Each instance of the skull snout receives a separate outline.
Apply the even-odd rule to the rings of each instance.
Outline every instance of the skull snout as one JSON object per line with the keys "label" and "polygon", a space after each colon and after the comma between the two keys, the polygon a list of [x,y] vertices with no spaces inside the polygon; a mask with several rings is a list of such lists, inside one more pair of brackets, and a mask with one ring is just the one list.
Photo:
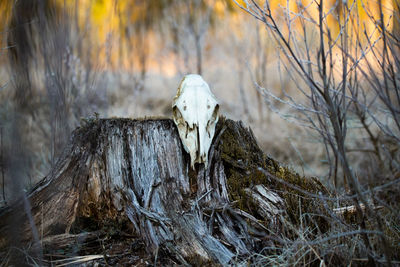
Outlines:
{"label": "skull snout", "polygon": [[205,149],[203,145],[205,143],[204,136],[204,125],[200,125],[202,124],[198,122],[197,123],[193,123],[191,127],[188,126],[188,131],[189,131],[195,134],[192,135],[197,137],[196,140],[195,146],[196,150],[196,158],[200,158],[200,161],[198,162],[203,162],[206,158],[206,154]]}
{"label": "skull snout", "polygon": [[199,155],[201,159],[202,162],[206,162],[208,150],[207,145],[208,133],[207,135],[206,127],[207,125],[203,124],[205,125],[199,125],[198,130],[198,139]]}

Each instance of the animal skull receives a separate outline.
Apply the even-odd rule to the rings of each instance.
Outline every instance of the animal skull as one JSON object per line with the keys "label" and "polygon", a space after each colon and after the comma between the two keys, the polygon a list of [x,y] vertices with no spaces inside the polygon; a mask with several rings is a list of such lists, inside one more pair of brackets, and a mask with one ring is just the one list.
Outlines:
{"label": "animal skull", "polygon": [[210,90],[209,86],[200,75],[190,74],[185,76],[181,82],[172,104],[173,112],[173,118],[176,125],[185,150],[190,154],[191,162],[191,167],[194,168],[194,163],[204,163],[206,168],[208,164],[208,152],[215,132],[215,128],[218,118],[219,105],[217,100]]}

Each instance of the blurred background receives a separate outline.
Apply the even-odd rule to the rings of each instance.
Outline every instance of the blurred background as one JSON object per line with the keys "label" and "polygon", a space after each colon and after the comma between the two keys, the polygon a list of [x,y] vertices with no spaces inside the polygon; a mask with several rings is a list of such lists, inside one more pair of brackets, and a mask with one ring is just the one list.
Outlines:
{"label": "blurred background", "polygon": [[[301,120],[292,120],[299,111],[293,109],[293,99],[300,105],[309,98],[297,87],[307,85],[292,68],[281,47],[282,43],[267,28],[265,22],[256,19],[240,8],[246,5],[246,1],[216,0],[133,0],[129,1],[113,0],[18,0],[0,0],[0,186],[0,201],[2,205],[11,200],[16,189],[28,189],[47,174],[56,163],[75,128],[91,119],[113,117],[143,118],[147,116],[171,117],[171,102],[181,79],[187,73],[198,73],[203,76],[220,102],[221,114],[234,120],[241,120],[252,129],[262,149],[269,155],[303,175],[320,177],[326,184],[332,186],[332,164],[327,147],[319,132],[312,127],[305,127]],[[349,130],[346,137],[346,145],[355,151],[348,153],[353,170],[363,170],[379,157],[396,158],[398,146],[396,139],[379,139],[380,128],[374,124],[373,119],[367,117],[368,131],[349,116]],[[330,0],[325,3],[326,25],[335,40],[343,28],[340,24],[343,5],[356,6],[357,18],[349,32],[359,32],[370,37],[365,43],[380,40],[376,28],[380,15],[378,1],[356,1],[350,2]],[[318,20],[318,10],[313,1],[291,1],[275,0],[268,3],[284,33],[295,32],[302,34],[302,24],[295,21],[296,16],[308,21]],[[388,29],[394,33],[396,1],[387,0],[382,3]],[[318,43],[318,28],[307,35],[306,44]],[[388,159],[389,165],[375,170],[389,170],[385,175],[396,173],[399,166],[389,166],[392,161]],[[377,156],[367,151],[374,149],[374,145],[386,146],[387,150],[379,150]],[[318,50],[310,47],[311,57],[318,58]],[[335,52],[333,61],[340,65],[341,57]],[[376,144],[368,138],[369,131],[377,138]],[[297,50],[302,52],[304,48],[300,43]]]}

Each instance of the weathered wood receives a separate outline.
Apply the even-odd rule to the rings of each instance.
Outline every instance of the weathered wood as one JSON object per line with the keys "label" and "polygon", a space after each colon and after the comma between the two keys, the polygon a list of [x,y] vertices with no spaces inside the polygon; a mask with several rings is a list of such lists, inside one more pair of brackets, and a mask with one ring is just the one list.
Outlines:
{"label": "weathered wood", "polygon": [[[108,221],[128,222],[133,232],[143,240],[147,252],[156,257],[160,250],[165,251],[179,263],[202,262],[229,263],[233,257],[247,255],[256,248],[261,236],[266,234],[269,228],[279,228],[278,217],[285,214],[285,199],[273,190],[274,183],[270,181],[271,189],[267,185],[268,177],[256,169],[260,167],[265,168],[269,167],[280,168],[273,160],[265,156],[258,147],[252,133],[239,123],[223,119],[218,123],[214,140],[209,155],[209,166],[206,171],[202,165],[197,166],[197,171],[190,170],[190,159],[182,147],[175,125],[170,119],[153,120],[101,119],[92,121],[74,131],[70,146],[66,151],[54,170],[33,189],[29,196],[33,220],[41,237],[52,241],[51,236],[78,232],[89,225],[88,220],[99,228]],[[18,202],[0,212],[0,249],[9,246],[16,238],[25,244],[32,240],[31,228],[22,207],[22,203]]]}

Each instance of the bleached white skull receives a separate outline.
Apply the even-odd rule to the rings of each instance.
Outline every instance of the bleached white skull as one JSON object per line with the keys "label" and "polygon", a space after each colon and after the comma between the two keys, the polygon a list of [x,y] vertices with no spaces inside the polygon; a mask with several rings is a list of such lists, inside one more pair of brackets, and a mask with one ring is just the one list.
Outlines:
{"label": "bleached white skull", "polygon": [[191,167],[194,168],[194,163],[204,163],[206,168],[208,164],[208,152],[215,132],[215,128],[218,118],[219,105],[217,100],[210,90],[209,86],[200,75],[190,74],[184,77],[179,86],[172,105],[173,111],[173,118],[176,125],[185,150],[190,154],[191,162]]}

